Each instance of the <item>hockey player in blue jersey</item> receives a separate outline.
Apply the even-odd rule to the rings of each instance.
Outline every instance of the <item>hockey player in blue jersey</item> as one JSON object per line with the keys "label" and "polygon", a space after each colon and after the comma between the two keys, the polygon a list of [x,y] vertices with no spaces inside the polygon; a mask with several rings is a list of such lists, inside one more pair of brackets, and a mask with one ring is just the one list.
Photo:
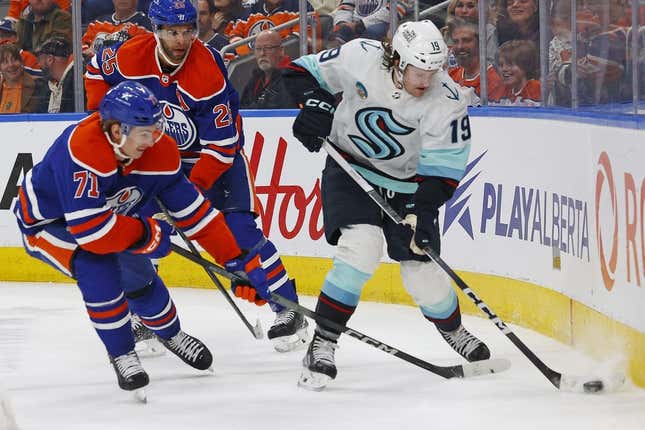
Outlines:
{"label": "hockey player in blue jersey", "polygon": [[[110,86],[127,79],[134,80],[148,86],[164,105],[163,111],[166,119],[166,132],[176,139],[182,158],[182,168],[191,181],[204,191],[215,207],[224,213],[228,224],[241,247],[258,251],[269,283],[269,290],[297,302],[295,283],[289,278],[276,248],[258,227],[255,220],[259,213],[259,202],[254,190],[254,180],[243,150],[244,139],[239,108],[239,96],[230,83],[221,57],[217,51],[197,39],[197,12],[189,0],[152,0],[148,15],[153,25],[153,33],[136,36],[122,44],[100,50],[87,66],[85,84],[88,96],[88,109],[95,109],[100,98]],[[288,351],[307,343],[307,323],[303,316],[274,303],[269,303],[277,318],[267,334],[278,351]],[[235,295],[256,303],[254,289],[233,286]]]}
{"label": "hockey player in blue jersey", "polygon": [[140,216],[140,211],[156,197],[164,203],[179,228],[196,241],[217,261],[233,270],[244,269],[260,296],[268,297],[267,284],[258,252],[242,252],[223,217],[183,174],[175,141],[163,133],[164,119],[161,106],[154,94],[141,84],[126,81],[115,86],[103,97],[98,112],[64,130],[49,149],[43,160],[25,175],[14,210],[27,252],[76,280],[92,323],[108,354],[117,376],[119,386],[125,390],[140,390],[150,382],[137,356],[131,326],[130,311],[136,313],[147,328],[156,334],[165,347],[191,366],[200,370],[207,370],[212,364],[212,354],[201,341],[187,334],[181,329],[178,313],[166,287],[149,260],[163,257],[170,252],[171,226],[163,221]]}
{"label": "hockey player in blue jersey", "polygon": [[[491,355],[486,345],[463,328],[457,297],[446,274],[421,249],[430,246],[439,253],[440,239],[437,217],[439,209],[452,195],[464,173],[470,149],[471,133],[467,110],[467,99],[443,69],[448,51],[440,33],[430,21],[404,23],[396,30],[391,43],[381,43],[366,39],[355,39],[340,47],[294,60],[284,77],[287,86],[304,105],[293,124],[293,134],[311,151],[319,151],[324,137],[328,138],[357,171],[373,184],[412,227],[395,224],[381,210],[329,156],[322,177],[323,212],[326,240],[336,247],[333,267],[327,275],[315,310],[328,319],[344,325],[356,310],[363,286],[379,265],[385,239],[388,255],[399,262],[403,285],[419,306],[423,316],[434,325],[452,348],[469,361],[487,359]],[[337,375],[334,355],[340,332],[319,322],[303,362],[304,367],[299,384],[306,388],[320,390]],[[336,106],[334,95],[343,92],[342,101]]]}

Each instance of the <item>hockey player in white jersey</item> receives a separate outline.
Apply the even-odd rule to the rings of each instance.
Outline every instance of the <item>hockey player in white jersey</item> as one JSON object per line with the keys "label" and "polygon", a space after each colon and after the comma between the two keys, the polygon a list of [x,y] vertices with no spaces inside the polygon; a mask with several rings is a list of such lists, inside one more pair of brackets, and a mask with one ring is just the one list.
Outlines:
{"label": "hockey player in white jersey", "polygon": [[[327,319],[345,325],[357,307],[362,288],[380,263],[385,238],[389,257],[399,262],[403,285],[418,305],[424,317],[435,325],[441,335],[453,349],[469,361],[488,359],[490,354],[488,347],[463,327],[457,297],[446,274],[420,250],[429,246],[440,252],[438,210],[452,195],[464,173],[471,145],[471,136],[466,97],[443,69],[447,48],[438,29],[429,21],[403,23],[397,30],[390,43],[358,38],[337,48],[294,60],[285,74],[286,83],[303,106],[293,124],[293,133],[312,153],[320,150],[323,138],[327,137],[357,171],[367,179],[407,221],[409,225],[398,225],[382,214],[380,209],[329,156],[322,177],[323,214],[327,241],[336,247],[333,268],[327,273],[315,310]],[[337,374],[334,355],[340,332],[319,323],[303,361],[304,366],[299,385],[321,391]],[[340,93],[343,100],[336,106],[335,95]]]}

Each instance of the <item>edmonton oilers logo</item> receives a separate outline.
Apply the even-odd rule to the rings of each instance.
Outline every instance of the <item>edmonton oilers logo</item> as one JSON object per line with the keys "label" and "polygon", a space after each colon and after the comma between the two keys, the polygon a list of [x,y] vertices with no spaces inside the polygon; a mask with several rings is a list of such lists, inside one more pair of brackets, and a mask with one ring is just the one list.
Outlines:
{"label": "edmonton oilers logo", "polygon": [[185,150],[190,147],[192,143],[196,140],[197,132],[196,127],[194,123],[179,106],[178,106],[165,102],[162,110],[166,121],[165,124],[165,133],[175,139],[180,150]]}
{"label": "edmonton oilers logo", "polygon": [[142,198],[142,193],[136,186],[131,186],[120,190],[114,195],[107,197],[107,205],[112,208],[113,212],[119,214],[128,214]]}

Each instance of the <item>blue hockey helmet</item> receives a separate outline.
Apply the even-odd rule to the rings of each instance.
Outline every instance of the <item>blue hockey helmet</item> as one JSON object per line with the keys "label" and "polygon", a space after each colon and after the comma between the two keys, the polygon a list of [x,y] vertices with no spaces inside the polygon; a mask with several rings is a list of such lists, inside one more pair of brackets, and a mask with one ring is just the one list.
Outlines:
{"label": "blue hockey helmet", "polygon": [[[99,108],[99,113],[103,121],[114,120],[119,122],[123,125],[130,126],[141,126],[156,125],[163,130],[163,119],[162,106],[155,95],[146,87],[138,82],[130,81],[125,81],[118,84],[109,90],[101,101]],[[129,127],[125,127],[124,133],[128,135]]]}
{"label": "blue hockey helmet", "polygon": [[149,7],[148,16],[152,23],[155,31],[162,25],[173,25],[190,24],[197,25],[197,12],[190,0],[152,0]]}

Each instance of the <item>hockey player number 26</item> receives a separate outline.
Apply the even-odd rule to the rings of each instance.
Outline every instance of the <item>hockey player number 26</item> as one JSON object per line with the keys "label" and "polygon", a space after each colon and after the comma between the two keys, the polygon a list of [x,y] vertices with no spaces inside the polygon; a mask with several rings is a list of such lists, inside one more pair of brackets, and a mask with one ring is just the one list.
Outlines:
{"label": "hockey player number 26", "polygon": [[469,121],[469,116],[467,115],[462,118],[453,120],[450,124],[452,133],[452,143],[465,142],[471,138],[471,133]]}
{"label": "hockey player number 26", "polygon": [[96,175],[90,172],[83,170],[85,171],[80,171],[74,172],[73,177],[74,182],[79,182],[75,193],[74,198],[82,198],[86,193],[87,188],[87,196],[91,198],[99,198],[98,185],[98,181]]}

